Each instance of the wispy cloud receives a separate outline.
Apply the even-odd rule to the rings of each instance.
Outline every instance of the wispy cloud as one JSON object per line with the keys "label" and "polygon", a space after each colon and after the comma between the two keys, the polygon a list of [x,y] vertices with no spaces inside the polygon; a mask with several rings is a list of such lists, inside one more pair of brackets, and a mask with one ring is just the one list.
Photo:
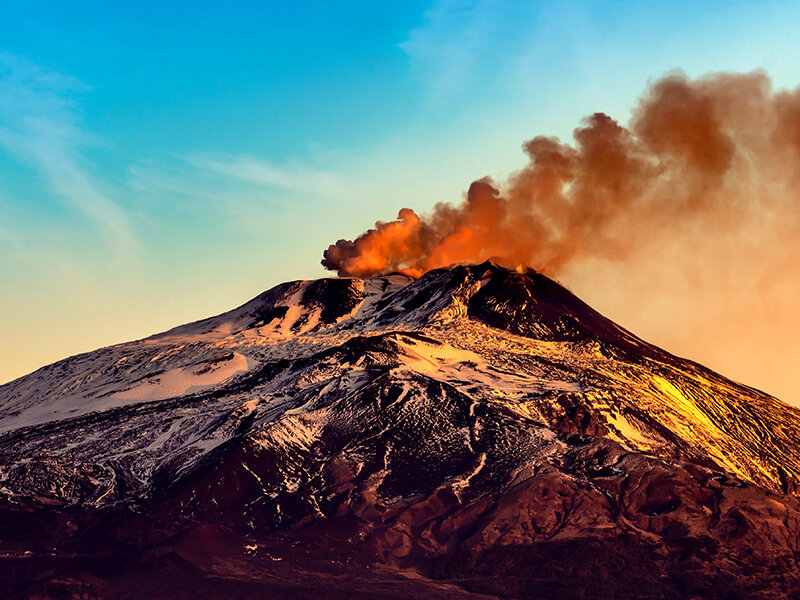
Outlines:
{"label": "wispy cloud", "polygon": [[85,165],[82,148],[98,141],[82,128],[76,101],[88,88],[75,78],[48,70],[7,53],[0,53],[0,147],[38,172],[51,192],[74,209],[79,210],[105,229],[106,233],[119,244],[129,245],[133,240],[126,212],[106,195]]}
{"label": "wispy cloud", "polygon": [[432,107],[456,110],[466,105],[474,113],[471,103],[492,102],[505,112],[513,112],[512,103],[519,98],[525,98],[526,103],[536,102],[547,94],[547,88],[555,85],[566,71],[590,64],[599,50],[591,13],[591,4],[581,0],[564,0],[557,2],[532,2],[525,0],[436,0],[418,27],[410,31],[399,46],[408,56],[411,68],[424,84],[428,102]]}
{"label": "wispy cloud", "polygon": [[472,77],[481,76],[474,71],[483,64],[487,54],[491,53],[492,39],[497,29],[500,9],[503,3],[495,0],[474,0],[466,2],[455,0],[438,0],[426,14],[424,24],[408,33],[408,39],[401,43],[400,47],[410,58],[414,67],[419,71],[429,87],[430,100],[434,103],[443,102],[459,92],[465,81]]}
{"label": "wispy cloud", "polygon": [[261,235],[267,227],[274,228],[282,220],[293,220],[297,207],[320,207],[334,198],[341,198],[348,186],[341,174],[316,166],[311,158],[306,164],[295,160],[271,160],[253,155],[216,152],[184,155],[172,153],[162,153],[148,160],[142,160],[128,167],[130,189],[138,191],[140,203],[150,200],[161,204],[167,199],[173,209],[188,211],[213,219],[221,217],[240,232]]}
{"label": "wispy cloud", "polygon": [[291,191],[318,193],[329,193],[339,188],[339,182],[333,174],[293,162],[277,163],[246,154],[224,155],[195,154],[183,158],[189,164],[198,169],[217,173],[249,183]]}

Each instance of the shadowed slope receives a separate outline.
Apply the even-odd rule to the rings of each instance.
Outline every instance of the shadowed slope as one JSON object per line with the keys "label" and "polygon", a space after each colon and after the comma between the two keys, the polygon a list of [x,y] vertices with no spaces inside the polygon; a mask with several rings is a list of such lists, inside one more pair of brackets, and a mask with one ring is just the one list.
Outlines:
{"label": "shadowed slope", "polygon": [[[141,340],[70,358],[0,388],[0,548],[8,575],[0,583],[20,597],[61,593],[97,597],[129,597],[137,578],[151,572],[148,597],[220,597],[229,588],[236,597],[311,597],[320,585],[334,598],[352,592],[388,597],[641,597],[787,597],[796,584],[800,512],[794,482],[800,470],[800,413],[777,400],[647,344],[593,310],[560,285],[534,272],[515,273],[487,263],[432,271],[416,280],[400,276],[285,283],[230,312]],[[178,592],[169,582],[177,577],[197,582]]]}

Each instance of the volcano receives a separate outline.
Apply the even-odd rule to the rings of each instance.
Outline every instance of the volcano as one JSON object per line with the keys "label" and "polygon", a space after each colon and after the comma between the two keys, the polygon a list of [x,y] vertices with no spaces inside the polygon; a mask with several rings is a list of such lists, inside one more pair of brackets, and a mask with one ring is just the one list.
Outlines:
{"label": "volcano", "polygon": [[521,273],[488,263],[432,270],[416,280],[400,275],[282,283],[235,310],[143,339],[68,358],[0,387],[0,593],[14,598],[792,598],[800,583],[800,506],[796,483],[800,469],[800,410],[647,343],[593,310],[561,285],[532,270]]}

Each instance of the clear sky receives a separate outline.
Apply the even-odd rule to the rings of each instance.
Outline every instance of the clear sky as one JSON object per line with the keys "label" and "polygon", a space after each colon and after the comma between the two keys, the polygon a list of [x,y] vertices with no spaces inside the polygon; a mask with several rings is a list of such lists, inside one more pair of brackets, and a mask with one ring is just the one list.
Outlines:
{"label": "clear sky", "polygon": [[[379,219],[392,219],[402,205],[425,211],[441,200],[457,201],[471,180],[487,175],[503,177],[526,163],[519,145],[538,133],[568,138],[584,116],[602,110],[624,123],[648,82],[677,67],[694,77],[712,71],[766,69],[779,89],[800,85],[800,2],[303,2],[66,2],[23,0],[3,5],[0,20],[0,383],[68,355],[136,338],[232,308],[282,280],[324,276],[320,252],[339,237],[353,237]],[[575,289],[638,334],[774,394],[800,398],[775,365],[749,369],[707,349],[695,351],[688,336],[669,337],[676,325],[648,328],[633,307],[606,300],[595,289]],[[746,341],[757,349],[756,334]]]}

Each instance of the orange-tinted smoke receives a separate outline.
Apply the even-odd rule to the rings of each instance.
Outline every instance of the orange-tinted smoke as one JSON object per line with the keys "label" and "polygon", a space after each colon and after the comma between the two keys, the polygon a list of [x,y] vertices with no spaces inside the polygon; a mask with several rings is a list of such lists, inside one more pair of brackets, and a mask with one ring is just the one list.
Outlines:
{"label": "orange-tinted smoke", "polygon": [[684,235],[690,240],[733,230],[766,212],[784,214],[780,227],[795,227],[800,169],[800,91],[775,93],[765,73],[746,74],[715,74],[691,81],[681,73],[671,74],[654,83],[642,97],[627,128],[603,113],[592,114],[574,133],[574,144],[565,144],[554,138],[538,136],[522,145],[530,163],[502,183],[486,178],[472,182],[461,204],[438,203],[430,216],[422,216],[404,207],[394,221],[380,223],[352,241],[341,240],[324,251],[323,265],[343,276],[367,276],[395,271],[416,275],[441,266],[492,259],[508,266],[524,264],[553,275],[587,258],[613,260]]}

